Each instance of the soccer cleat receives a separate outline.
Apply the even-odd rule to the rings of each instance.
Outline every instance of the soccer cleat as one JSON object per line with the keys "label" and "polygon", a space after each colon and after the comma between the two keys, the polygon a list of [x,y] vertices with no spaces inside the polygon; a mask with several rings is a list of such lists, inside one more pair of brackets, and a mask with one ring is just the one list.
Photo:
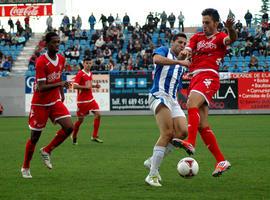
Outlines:
{"label": "soccer cleat", "polygon": [[102,140],[97,137],[91,137],[91,139],[93,142],[102,143],[103,143],[103,140]]}
{"label": "soccer cleat", "polygon": [[78,145],[77,138],[74,138],[71,136],[72,141],[73,145]]}
{"label": "soccer cleat", "polygon": [[32,177],[31,172],[30,174],[30,169],[28,168],[21,168],[22,177],[27,179],[31,179]]}
{"label": "soccer cleat", "polygon": [[187,141],[176,138],[174,138],[172,139],[172,143],[175,147],[179,148],[183,148],[189,155],[193,155],[195,153],[195,149],[192,144],[191,144],[188,142]]}
{"label": "soccer cleat", "polygon": [[41,159],[42,159],[44,164],[46,165],[48,169],[52,169],[51,159],[50,158],[50,154],[44,151],[42,147],[40,150]]}
{"label": "soccer cleat", "polygon": [[[144,161],[144,166],[148,169],[150,170],[151,166],[151,157],[148,158],[148,159]],[[162,179],[160,175],[158,171],[158,174],[155,176],[157,176],[159,181],[160,181],[161,183]]]}
{"label": "soccer cleat", "polygon": [[145,182],[151,186],[157,187],[161,187],[162,186],[159,182],[158,176],[152,176],[148,175],[145,179]]}
{"label": "soccer cleat", "polygon": [[224,172],[231,168],[231,165],[229,161],[225,160],[226,161],[222,161],[218,163],[217,164],[213,173],[212,172],[212,176],[217,177],[221,176],[223,172]]}

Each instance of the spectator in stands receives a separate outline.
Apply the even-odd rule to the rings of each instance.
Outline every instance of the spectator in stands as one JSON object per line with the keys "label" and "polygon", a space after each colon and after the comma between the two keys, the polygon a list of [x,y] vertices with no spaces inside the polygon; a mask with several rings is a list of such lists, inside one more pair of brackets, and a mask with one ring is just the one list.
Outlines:
{"label": "spectator in stands", "polygon": [[18,18],[15,24],[17,28],[17,32],[20,32],[21,27],[21,23],[19,19]]}
{"label": "spectator in stands", "polygon": [[112,53],[110,49],[106,46],[103,52],[103,55],[105,59],[109,59],[111,57]]}
{"label": "spectator in stands", "polygon": [[70,21],[68,16],[65,15],[62,20],[61,26],[64,27],[65,30],[66,28],[69,29],[70,25]]}
{"label": "spectator in stands", "polygon": [[258,67],[258,58],[257,60],[256,56],[251,56],[250,62],[249,62],[248,66],[250,70],[248,71],[252,72],[256,72]]}
{"label": "spectator in stands", "polygon": [[158,17],[158,13],[156,11],[154,19],[154,28],[157,29],[158,24],[160,20]]}
{"label": "spectator in stands", "polygon": [[113,71],[115,68],[115,64],[111,56],[109,60],[109,61],[106,67],[108,71]]}
{"label": "spectator in stands", "polygon": [[242,68],[240,66],[239,68],[237,64],[235,64],[231,70],[230,71],[230,72],[237,73],[241,73],[242,72]]}
{"label": "spectator in stands", "polygon": [[174,24],[176,19],[175,15],[172,13],[171,13],[168,18],[168,21],[170,25],[170,28],[173,29],[174,28]]}
{"label": "spectator in stands", "polygon": [[121,21],[120,17],[119,16],[117,12],[115,20],[115,24],[117,27],[121,27],[122,22]]}
{"label": "spectator in stands", "polygon": [[263,13],[262,18],[262,22],[267,22],[268,23],[269,18],[268,14],[266,10],[264,10]]}
{"label": "spectator in stands", "polygon": [[25,25],[25,29],[28,27],[30,27],[30,17],[28,16],[27,15],[24,19]]}
{"label": "spectator in stands", "polygon": [[249,56],[251,56],[253,51],[252,46],[252,44],[250,40],[247,40],[245,46],[243,54],[244,57]]}
{"label": "spectator in stands", "polygon": [[52,24],[53,20],[51,16],[52,15],[49,15],[46,21],[47,29],[48,32],[51,32],[53,29]]}
{"label": "spectator in stands", "polygon": [[72,16],[71,23],[72,30],[73,29],[77,28],[76,27],[76,20],[74,16]]}
{"label": "spectator in stands", "polygon": [[253,16],[252,15],[249,11],[248,9],[247,12],[244,17],[246,22],[246,26],[249,27],[251,27],[251,24]]}
{"label": "spectator in stands", "polygon": [[5,59],[2,65],[2,70],[5,71],[9,71],[10,73],[12,65],[10,59],[9,61],[8,57],[5,57]]}
{"label": "spectator in stands", "polygon": [[167,18],[167,13],[166,15],[165,11],[163,11],[160,16],[161,22],[161,26],[166,28]]}
{"label": "spectator in stands", "polygon": [[114,22],[115,20],[113,16],[112,15],[111,13],[108,18],[108,23],[110,27]]}
{"label": "spectator in stands", "polygon": [[103,36],[102,34],[96,42],[95,41],[95,46],[98,48],[102,48],[105,44],[105,42],[103,38]]}
{"label": "spectator in stands", "polygon": [[235,29],[238,29],[240,33],[242,30],[243,26],[240,20],[238,20],[238,21],[235,25]]}
{"label": "spectator in stands", "polygon": [[128,15],[127,14],[126,12],[125,15],[123,18],[123,27],[125,30],[128,26],[130,22],[130,19]]}
{"label": "spectator in stands", "polygon": [[78,15],[76,19],[76,27],[75,25],[76,29],[77,29],[81,30],[82,24],[82,20],[80,16]]}
{"label": "spectator in stands", "polygon": [[94,13],[92,13],[88,20],[88,21],[90,25],[90,30],[94,30],[94,27],[96,23],[96,19],[93,14]]}
{"label": "spectator in stands", "polygon": [[264,72],[270,72],[270,68],[267,61],[266,63],[265,61],[265,64],[263,68],[264,70]]}
{"label": "spectator in stands", "polygon": [[147,22],[148,26],[154,27],[154,17],[152,13],[153,12],[149,12],[149,14],[147,16]]}
{"label": "spectator in stands", "polygon": [[8,24],[10,28],[10,33],[11,31],[14,32],[14,24],[12,19],[10,18],[9,17]]}
{"label": "spectator in stands", "polygon": [[107,17],[105,15],[101,14],[101,16],[99,20],[99,23],[101,20],[102,24],[102,26],[104,30],[107,25]]}
{"label": "spectator in stands", "polygon": [[264,56],[270,56],[270,39],[269,39],[265,46],[264,53],[263,52]]}
{"label": "spectator in stands", "polygon": [[180,11],[180,13],[178,17],[179,23],[179,30],[183,32],[184,32],[184,22],[185,18],[183,14],[182,15],[182,11]]}

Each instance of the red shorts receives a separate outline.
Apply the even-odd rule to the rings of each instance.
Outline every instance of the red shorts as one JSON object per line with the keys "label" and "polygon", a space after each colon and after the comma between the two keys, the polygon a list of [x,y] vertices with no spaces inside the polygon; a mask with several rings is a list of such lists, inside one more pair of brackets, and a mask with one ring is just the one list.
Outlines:
{"label": "red shorts", "polygon": [[194,91],[199,93],[204,96],[205,99],[208,105],[210,105],[211,100],[214,95],[218,90],[220,86],[219,77],[216,73],[209,71],[205,72],[201,72],[193,77],[191,80],[188,90],[188,95],[190,95],[191,91]]}
{"label": "red shorts", "polygon": [[52,122],[55,122],[60,119],[68,117],[71,117],[70,113],[64,104],[60,101],[59,101],[54,104],[55,105],[47,106],[41,106],[31,105],[31,108],[29,116],[29,127],[31,130],[42,131],[42,130],[46,125],[48,118],[50,118]]}
{"label": "red shorts", "polygon": [[82,117],[88,115],[90,111],[95,111],[99,110],[99,106],[95,100],[94,100],[90,102],[77,104],[78,109],[77,110],[77,115],[78,117]]}

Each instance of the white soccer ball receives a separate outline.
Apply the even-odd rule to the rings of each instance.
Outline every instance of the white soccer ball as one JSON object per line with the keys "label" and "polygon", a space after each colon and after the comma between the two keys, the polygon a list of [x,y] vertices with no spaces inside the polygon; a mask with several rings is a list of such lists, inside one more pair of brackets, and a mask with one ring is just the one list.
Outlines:
{"label": "white soccer ball", "polygon": [[185,178],[191,178],[196,175],[198,174],[199,170],[199,166],[196,160],[190,157],[187,157],[180,160],[177,165],[177,170],[180,176],[184,177]]}

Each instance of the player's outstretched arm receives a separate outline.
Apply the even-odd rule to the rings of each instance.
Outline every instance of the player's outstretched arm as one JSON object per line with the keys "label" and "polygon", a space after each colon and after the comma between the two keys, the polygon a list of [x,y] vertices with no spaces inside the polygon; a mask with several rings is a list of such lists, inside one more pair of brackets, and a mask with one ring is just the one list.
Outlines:
{"label": "player's outstretched arm", "polygon": [[178,65],[188,66],[189,64],[190,63],[185,60],[176,60],[170,59],[166,57],[164,57],[160,55],[156,55],[158,54],[154,55],[153,60],[153,61],[155,64],[164,65],[175,65],[180,64]]}

